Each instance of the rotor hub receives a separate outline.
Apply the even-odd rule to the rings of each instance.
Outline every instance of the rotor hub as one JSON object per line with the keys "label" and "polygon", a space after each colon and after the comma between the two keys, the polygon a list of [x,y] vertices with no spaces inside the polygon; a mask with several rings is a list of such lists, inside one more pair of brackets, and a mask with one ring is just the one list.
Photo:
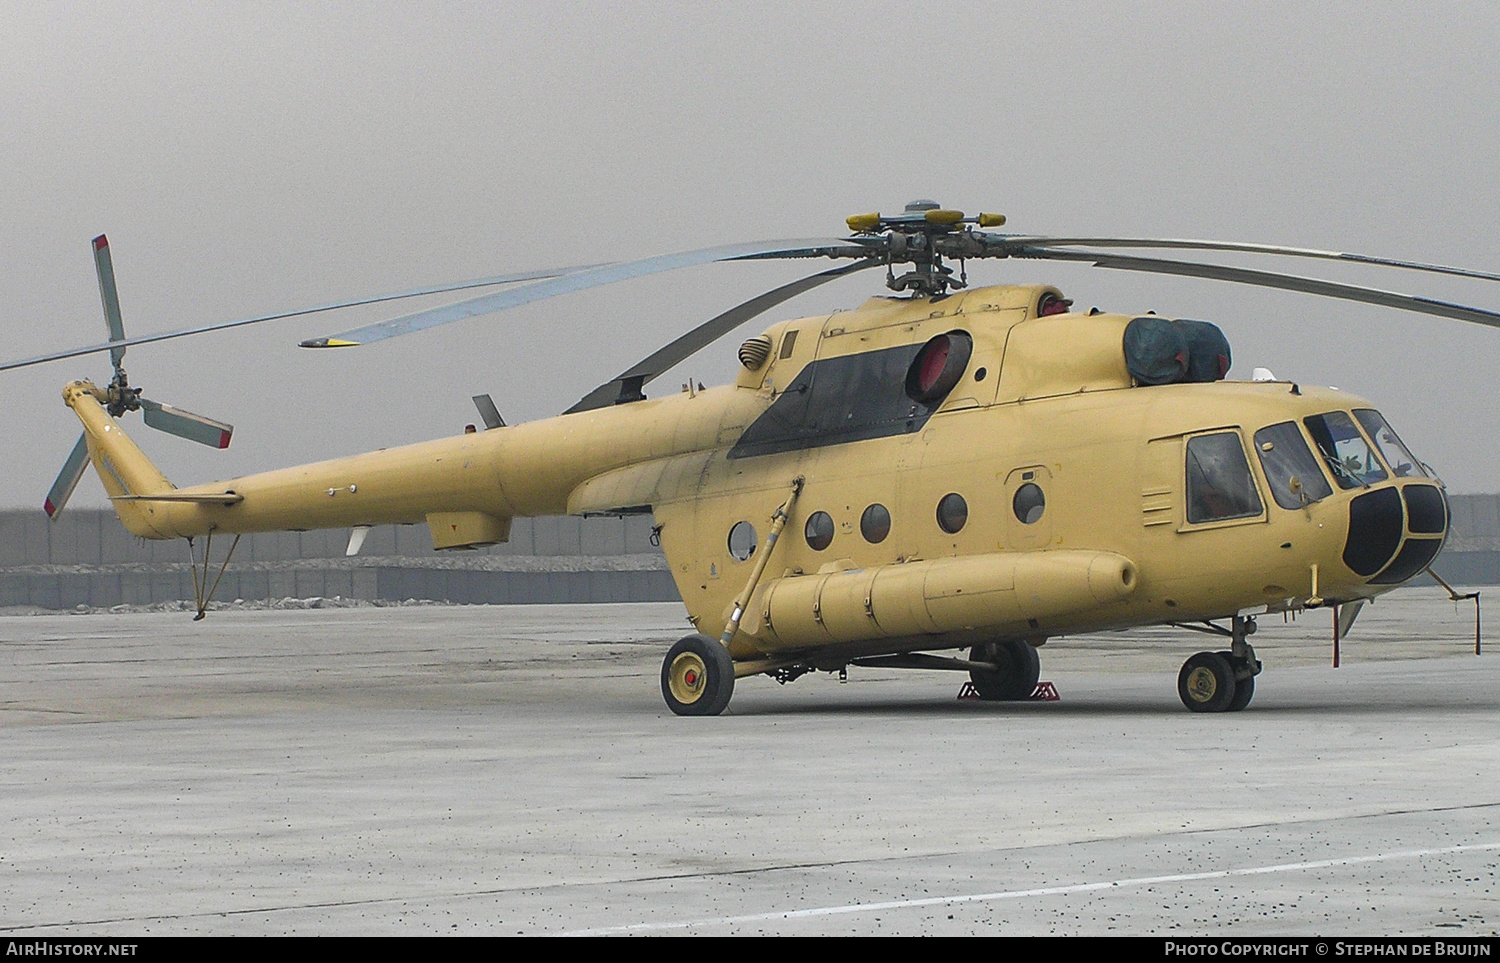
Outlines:
{"label": "rotor hub", "polygon": [[[960,211],[943,208],[930,198],[908,202],[900,214],[884,215],[877,213],[852,216],[845,221],[856,236],[853,240],[873,248],[872,252],[882,256],[887,268],[887,286],[896,291],[908,291],[918,296],[936,296],[944,294],[951,288],[962,288],[968,285],[961,263],[968,258],[985,256],[988,251],[983,235],[974,233],[973,226],[988,227],[1004,224],[1004,215],[985,214],[969,217]],[[945,257],[961,261],[959,277],[942,262]],[[894,271],[895,264],[912,264],[912,270],[898,276]]]}
{"label": "rotor hub", "polygon": [[140,396],[143,389],[130,387],[124,368],[116,364],[114,376],[107,388],[103,391],[101,402],[111,416],[117,418],[130,411],[135,411],[141,408]]}

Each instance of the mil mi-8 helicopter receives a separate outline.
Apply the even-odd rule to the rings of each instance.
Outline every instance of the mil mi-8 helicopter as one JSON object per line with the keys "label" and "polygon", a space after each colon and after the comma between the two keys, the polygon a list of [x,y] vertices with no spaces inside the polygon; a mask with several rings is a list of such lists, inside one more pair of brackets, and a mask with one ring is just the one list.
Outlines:
{"label": "mil mi-8 helicopter", "polygon": [[[844,672],[850,665],[963,670],[982,699],[1026,699],[1037,684],[1041,644],[1071,634],[1164,623],[1220,634],[1229,647],[1188,657],[1177,678],[1180,699],[1193,712],[1237,711],[1249,705],[1261,666],[1250,643],[1257,615],[1342,604],[1349,623],[1362,603],[1428,569],[1445,541],[1450,517],[1442,481],[1410,452],[1373,405],[1345,393],[1273,380],[1226,382],[1231,347],[1211,323],[1073,309],[1059,289],[1041,284],[967,288],[966,261],[984,258],[1043,258],[1281,288],[1500,326],[1500,313],[1398,293],[1264,271],[1109,253],[1125,247],[1316,257],[1498,281],[1500,275],[1329,251],[1193,240],[1047,237],[994,233],[1003,216],[963,213],[918,200],[898,214],[849,217],[850,237],[733,245],[635,261],[522,273],[129,339],[124,337],[106,241],[94,244],[110,342],[3,365],[1,369],[110,350],[116,375],[107,388],[75,380],[62,393],[85,430],[46,501],[55,515],[91,462],[128,531],[148,539],[204,539],[197,618],[208,604],[212,537],[261,531],[351,527],[351,553],[369,525],[426,522],[438,550],[503,543],[516,516],[648,513],[696,631],[669,648],[660,671],[663,699],[677,715],[718,715],[729,703],[737,678],[764,673],[786,683],[811,670]],[[126,346],[362,303],[492,285],[531,283],[302,343],[307,347],[354,346],[600,284],[711,261],[826,257],[851,261],[764,293],[699,326],[549,419],[507,427],[488,395],[475,396],[487,430],[204,485],[175,488],[121,429],[117,417],[145,406],[147,424],[212,445],[228,444],[229,425],[143,400],[120,367]],[[694,352],[768,309],[833,278],[881,266],[894,296],[873,297],[857,309],[776,323],[742,344],[734,383],[647,400],[643,386]],[[967,659],[932,653],[967,648]]]}

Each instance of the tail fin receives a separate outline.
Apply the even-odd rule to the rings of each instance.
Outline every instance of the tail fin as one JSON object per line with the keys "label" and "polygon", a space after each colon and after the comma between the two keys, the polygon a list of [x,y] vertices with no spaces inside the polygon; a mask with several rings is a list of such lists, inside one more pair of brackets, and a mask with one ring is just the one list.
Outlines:
{"label": "tail fin", "polygon": [[164,538],[150,523],[150,508],[136,499],[171,492],[176,488],[126,434],[100,403],[103,392],[89,381],[75,381],[67,385],[63,392],[64,401],[82,421],[90,459],[121,520],[132,533],[143,537]]}

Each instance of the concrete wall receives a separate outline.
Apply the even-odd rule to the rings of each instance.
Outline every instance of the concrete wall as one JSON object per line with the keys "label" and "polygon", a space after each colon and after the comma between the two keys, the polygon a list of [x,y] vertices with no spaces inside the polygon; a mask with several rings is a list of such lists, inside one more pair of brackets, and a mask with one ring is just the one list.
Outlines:
{"label": "concrete wall", "polygon": [[[187,551],[183,540],[151,541],[131,536],[108,510],[64,510],[54,522],[39,511],[0,511],[0,568],[28,565],[102,565],[139,562],[187,562]],[[651,516],[631,516],[623,518],[595,517],[590,518],[558,517],[514,520],[509,542],[463,554],[474,556],[607,556],[660,553],[649,542]],[[281,561],[316,558],[343,558],[350,534],[346,528],[320,531],[267,533],[244,536],[234,554],[237,562]],[[369,531],[359,556],[420,558],[453,553],[434,553],[427,525],[380,526]]]}
{"label": "concrete wall", "polygon": [[[526,572],[428,569],[393,565],[349,570],[227,571],[213,597],[219,601],[314,597],[398,601],[410,599],[447,601],[464,604],[532,604],[678,600],[680,596],[666,570]],[[122,604],[141,605],[194,598],[190,574],[183,572],[95,572],[90,573],[0,572],[0,606],[33,606],[50,609],[70,609],[82,604],[100,609]]]}
{"label": "concrete wall", "polygon": [[[651,517],[515,519],[509,543],[469,552],[434,552],[427,526],[383,526],[370,530],[357,560],[346,560],[348,530],[271,533],[243,536],[213,598],[217,600],[328,597],[389,600],[424,599],[471,603],[525,603],[639,601],[670,601],[679,599],[659,549],[650,544]],[[27,605],[55,609],[156,603],[194,598],[185,541],[145,541],[129,534],[111,511],[67,510],[51,522],[39,511],[0,511],[0,606]],[[536,561],[520,570],[495,570],[506,557]],[[232,539],[215,539],[213,559],[221,560]],[[632,565],[606,564],[627,555]],[[308,560],[328,560],[322,566],[308,566]]]}

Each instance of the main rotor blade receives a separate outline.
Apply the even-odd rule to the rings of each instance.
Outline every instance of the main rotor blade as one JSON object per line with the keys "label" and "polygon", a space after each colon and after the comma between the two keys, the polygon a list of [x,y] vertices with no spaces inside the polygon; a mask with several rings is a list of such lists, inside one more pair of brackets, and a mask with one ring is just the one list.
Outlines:
{"label": "main rotor blade", "polygon": [[1099,247],[1174,249],[1236,252],[1326,259],[1414,270],[1495,281],[1500,281],[1500,275],[1467,269],[1343,252],[1239,242],[1226,242],[1192,239],[1106,238],[1074,238],[1008,235],[990,235],[1026,247],[1092,246]]}
{"label": "main rotor blade", "polygon": [[1311,278],[1215,265],[1105,254],[1097,252],[1067,251],[1024,247],[1013,250],[1012,255],[1018,257],[1092,262],[1097,267],[1219,280],[1287,290],[1383,306],[1500,327],[1500,313],[1428,298]]}
{"label": "main rotor blade", "polygon": [[140,398],[144,422],[150,427],[215,448],[223,449],[229,446],[233,430],[229,424],[146,399]]}
{"label": "main rotor blade", "polygon": [[759,295],[707,321],[658,350],[620,375],[596,388],[563,413],[572,413],[610,406],[621,400],[636,400],[645,384],[752,318],[798,295],[839,277],[880,265],[881,261],[868,259],[802,278]]}
{"label": "main rotor blade", "polygon": [[718,261],[745,259],[830,257],[869,257],[869,250],[844,240],[826,239],[804,239],[745,243],[720,246],[612,264],[576,272],[525,286],[372,324],[331,336],[300,342],[303,347],[345,347],[365,344],[583,289],[666,271]]}
{"label": "main rotor blade", "polygon": [[1,371],[107,351],[123,353],[125,347],[190,336],[270,321],[351,307],[455,291],[563,276],[575,272],[603,266],[598,264],[522,272],[488,278],[438,285],[247,318],[192,327],[169,332],[141,336],[55,352],[31,358],[0,364]]}
{"label": "main rotor blade", "polygon": [[47,495],[44,504],[44,510],[50,518],[55,518],[68,501],[85,472],[88,462],[88,452],[86,435],[80,435],[78,440]]}
{"label": "main rotor blade", "polygon": [[[110,342],[120,342],[125,339],[110,251],[106,235],[102,234],[92,240],[96,272]],[[118,372],[126,350],[123,346],[111,350],[112,365]]]}

